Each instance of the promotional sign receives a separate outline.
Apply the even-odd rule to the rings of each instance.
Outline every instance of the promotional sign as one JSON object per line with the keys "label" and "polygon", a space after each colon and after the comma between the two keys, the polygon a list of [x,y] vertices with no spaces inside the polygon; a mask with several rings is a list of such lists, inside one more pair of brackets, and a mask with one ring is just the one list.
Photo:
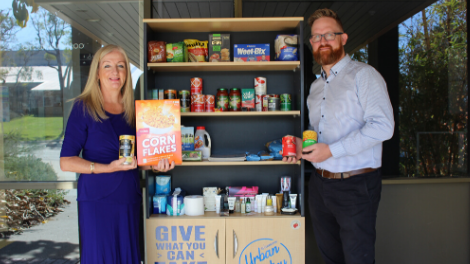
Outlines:
{"label": "promotional sign", "polygon": [[165,219],[159,217],[156,219],[151,219],[147,221],[147,239],[146,243],[147,251],[147,263],[156,264],[214,264],[225,263],[225,242],[224,219],[190,219],[186,216],[182,216],[183,218],[178,218],[172,217]]}
{"label": "promotional sign", "polygon": [[258,263],[277,264],[293,264],[292,259],[292,255],[286,245],[280,241],[270,238],[262,238],[254,240],[244,247],[240,255],[238,263],[241,264],[254,264]]}

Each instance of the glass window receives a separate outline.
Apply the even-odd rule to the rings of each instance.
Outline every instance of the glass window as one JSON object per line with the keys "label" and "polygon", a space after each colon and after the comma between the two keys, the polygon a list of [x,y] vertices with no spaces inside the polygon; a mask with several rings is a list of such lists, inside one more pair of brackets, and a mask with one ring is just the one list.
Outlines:
{"label": "glass window", "polygon": [[467,12],[466,1],[458,0],[438,1],[408,19],[399,25],[399,122],[400,144],[400,173],[406,177],[467,176],[468,152],[468,140],[467,136],[468,122],[468,99],[467,36]]}

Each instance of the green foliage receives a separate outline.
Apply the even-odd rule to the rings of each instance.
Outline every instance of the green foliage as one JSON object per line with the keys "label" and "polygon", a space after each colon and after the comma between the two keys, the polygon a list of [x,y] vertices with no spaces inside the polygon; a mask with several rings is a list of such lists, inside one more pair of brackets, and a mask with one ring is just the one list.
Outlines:
{"label": "green foliage", "polygon": [[365,46],[351,54],[351,59],[357,61],[361,62],[368,63],[368,45],[365,45]]}
{"label": "green foliage", "polygon": [[4,135],[4,171],[7,179],[13,181],[56,181],[58,177],[51,164],[43,162],[41,158],[38,158],[30,153],[39,147],[36,144],[23,142],[21,140],[21,136],[17,133],[8,133]]}
{"label": "green foliage", "polygon": [[409,177],[450,176],[467,175],[468,151],[467,127],[468,121],[468,87],[466,1],[460,0],[440,0],[406,21],[400,25],[399,55],[400,62],[399,97],[400,95],[399,120],[401,161],[400,166],[401,174]]}

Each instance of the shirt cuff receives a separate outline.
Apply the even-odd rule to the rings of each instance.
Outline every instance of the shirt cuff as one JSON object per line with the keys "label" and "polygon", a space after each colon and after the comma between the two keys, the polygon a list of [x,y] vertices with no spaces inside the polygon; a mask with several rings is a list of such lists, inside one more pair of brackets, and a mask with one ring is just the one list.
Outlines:
{"label": "shirt cuff", "polygon": [[347,155],[347,153],[341,142],[342,141],[337,141],[339,142],[334,143],[330,145],[329,144],[330,152],[331,152],[333,157],[335,158],[339,158]]}

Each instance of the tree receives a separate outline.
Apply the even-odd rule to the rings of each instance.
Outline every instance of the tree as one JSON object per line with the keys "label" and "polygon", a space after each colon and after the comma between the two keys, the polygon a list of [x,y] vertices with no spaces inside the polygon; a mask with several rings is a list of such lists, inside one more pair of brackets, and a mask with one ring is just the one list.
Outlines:
{"label": "tree", "polygon": [[400,169],[402,174],[406,176],[453,176],[467,173],[468,153],[468,140],[466,136],[468,120],[468,87],[466,1],[460,0],[440,0],[400,25],[401,30],[399,51],[400,67],[400,90],[399,123],[401,156]]}

